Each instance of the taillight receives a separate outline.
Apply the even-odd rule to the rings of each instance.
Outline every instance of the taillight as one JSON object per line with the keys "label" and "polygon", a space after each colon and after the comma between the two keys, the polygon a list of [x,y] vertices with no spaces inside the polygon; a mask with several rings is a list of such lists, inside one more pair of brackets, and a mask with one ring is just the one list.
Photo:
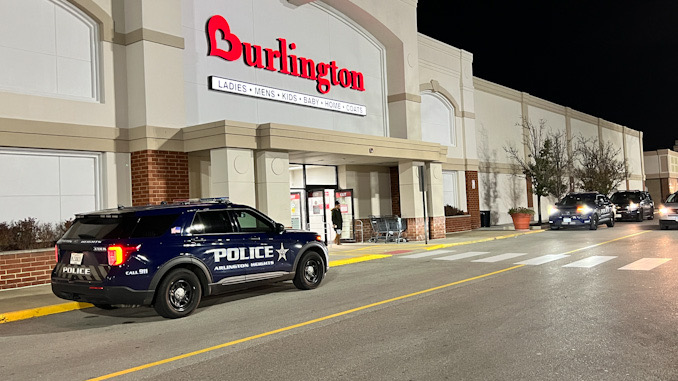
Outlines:
{"label": "taillight", "polygon": [[55,245],[55,260],[57,264],[59,262],[59,258],[58,253],[59,253],[58,249],[58,245]]}
{"label": "taillight", "polygon": [[108,260],[108,264],[112,266],[118,266],[124,264],[132,253],[138,251],[141,245],[131,247],[119,245],[112,245],[107,248]]}

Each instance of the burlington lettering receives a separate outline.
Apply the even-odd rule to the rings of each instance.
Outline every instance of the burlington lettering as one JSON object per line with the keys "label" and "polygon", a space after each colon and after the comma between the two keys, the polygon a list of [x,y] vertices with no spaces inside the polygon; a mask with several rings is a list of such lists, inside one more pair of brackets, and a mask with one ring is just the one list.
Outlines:
{"label": "burlington lettering", "polygon": [[[320,62],[316,64],[312,59],[296,56],[287,52],[296,49],[296,43],[289,43],[283,38],[278,38],[278,50],[274,50],[242,41],[230,31],[230,27],[225,18],[219,15],[213,15],[207,23],[207,31],[210,42],[208,55],[216,56],[229,61],[234,61],[243,57],[245,64],[252,67],[317,81],[316,88],[318,92],[325,94],[329,92],[331,87],[337,85],[359,91],[365,91],[363,73],[338,67],[335,60],[328,63]],[[221,32],[223,41],[227,42],[230,46],[230,50],[224,50],[217,47],[217,32]]]}

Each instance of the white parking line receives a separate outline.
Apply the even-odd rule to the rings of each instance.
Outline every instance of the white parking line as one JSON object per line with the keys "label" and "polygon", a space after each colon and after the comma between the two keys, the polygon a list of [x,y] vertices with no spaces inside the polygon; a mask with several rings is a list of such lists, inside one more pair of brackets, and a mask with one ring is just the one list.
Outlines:
{"label": "white parking line", "polygon": [[561,267],[591,268],[595,266],[613,259],[618,257],[616,256],[590,256],[592,257],[585,258],[578,261],[573,262]]}
{"label": "white parking line", "polygon": [[451,261],[482,255],[490,253],[488,252],[467,252],[465,253],[457,254],[449,256],[437,258],[434,258],[434,260],[442,260]]}
{"label": "white parking line", "polygon": [[546,263],[564,258],[569,257],[569,255],[563,254],[549,254],[551,255],[546,255],[534,258],[524,261],[515,263],[515,264],[534,265],[540,265]]}
{"label": "white parking line", "polygon": [[506,254],[502,254],[486,258],[477,259],[472,261],[473,262],[481,262],[492,263],[515,258],[521,256],[528,254],[526,253],[504,253]]}
{"label": "white parking line", "polygon": [[639,260],[618,269],[621,270],[634,270],[647,271],[653,269],[658,266],[671,260],[671,258],[643,258]]}
{"label": "white parking line", "polygon": [[438,255],[452,253],[456,251],[454,250],[433,250],[433,251],[418,253],[402,256],[397,256],[397,258],[421,258]]}

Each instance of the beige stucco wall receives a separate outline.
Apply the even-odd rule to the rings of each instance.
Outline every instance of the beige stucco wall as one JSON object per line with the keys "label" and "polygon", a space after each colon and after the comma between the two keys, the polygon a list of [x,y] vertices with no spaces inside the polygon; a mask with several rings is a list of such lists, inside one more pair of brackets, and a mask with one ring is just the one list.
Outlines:
{"label": "beige stucco wall", "polygon": [[[506,212],[510,206],[527,206],[526,193],[521,188],[526,188],[524,176],[518,176],[523,183],[515,192],[511,186],[516,179],[511,174],[510,161],[505,154],[504,147],[514,144],[523,158],[527,150],[521,150],[522,142],[522,129],[517,125],[523,117],[529,119],[531,123],[538,126],[540,120],[546,121],[547,128],[554,132],[563,132],[571,141],[570,151],[574,149],[579,137],[612,143],[619,152],[616,159],[628,161],[630,170],[628,178],[620,184],[619,189],[643,189],[644,169],[642,146],[642,133],[571,109],[479,78],[475,78],[476,122],[478,129],[477,147],[480,157],[480,171],[479,175],[481,210],[486,209],[492,210],[493,223],[510,223],[510,218]],[[547,220],[549,206],[556,201],[553,197],[544,197],[542,201],[542,221]],[[537,197],[533,196],[533,206],[537,207]],[[515,195],[520,194],[517,205]],[[499,209],[494,214],[494,208]]]}

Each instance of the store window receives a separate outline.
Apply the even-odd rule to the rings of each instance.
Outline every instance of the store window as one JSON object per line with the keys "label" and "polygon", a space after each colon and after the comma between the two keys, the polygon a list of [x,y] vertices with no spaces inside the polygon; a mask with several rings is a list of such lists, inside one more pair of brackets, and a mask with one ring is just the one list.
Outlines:
{"label": "store window", "polygon": [[0,80],[0,90],[43,96],[47,96],[77,100],[99,101],[98,70],[99,45],[98,40],[98,25],[85,14],[65,0],[24,0],[20,1],[0,1]]}
{"label": "store window", "polygon": [[437,143],[450,146],[456,146],[455,115],[454,106],[444,97],[438,93],[427,91],[422,93],[421,114],[422,141]]}
{"label": "store window", "polygon": [[458,187],[458,171],[443,171],[443,205],[449,205],[455,208],[460,208]]}

